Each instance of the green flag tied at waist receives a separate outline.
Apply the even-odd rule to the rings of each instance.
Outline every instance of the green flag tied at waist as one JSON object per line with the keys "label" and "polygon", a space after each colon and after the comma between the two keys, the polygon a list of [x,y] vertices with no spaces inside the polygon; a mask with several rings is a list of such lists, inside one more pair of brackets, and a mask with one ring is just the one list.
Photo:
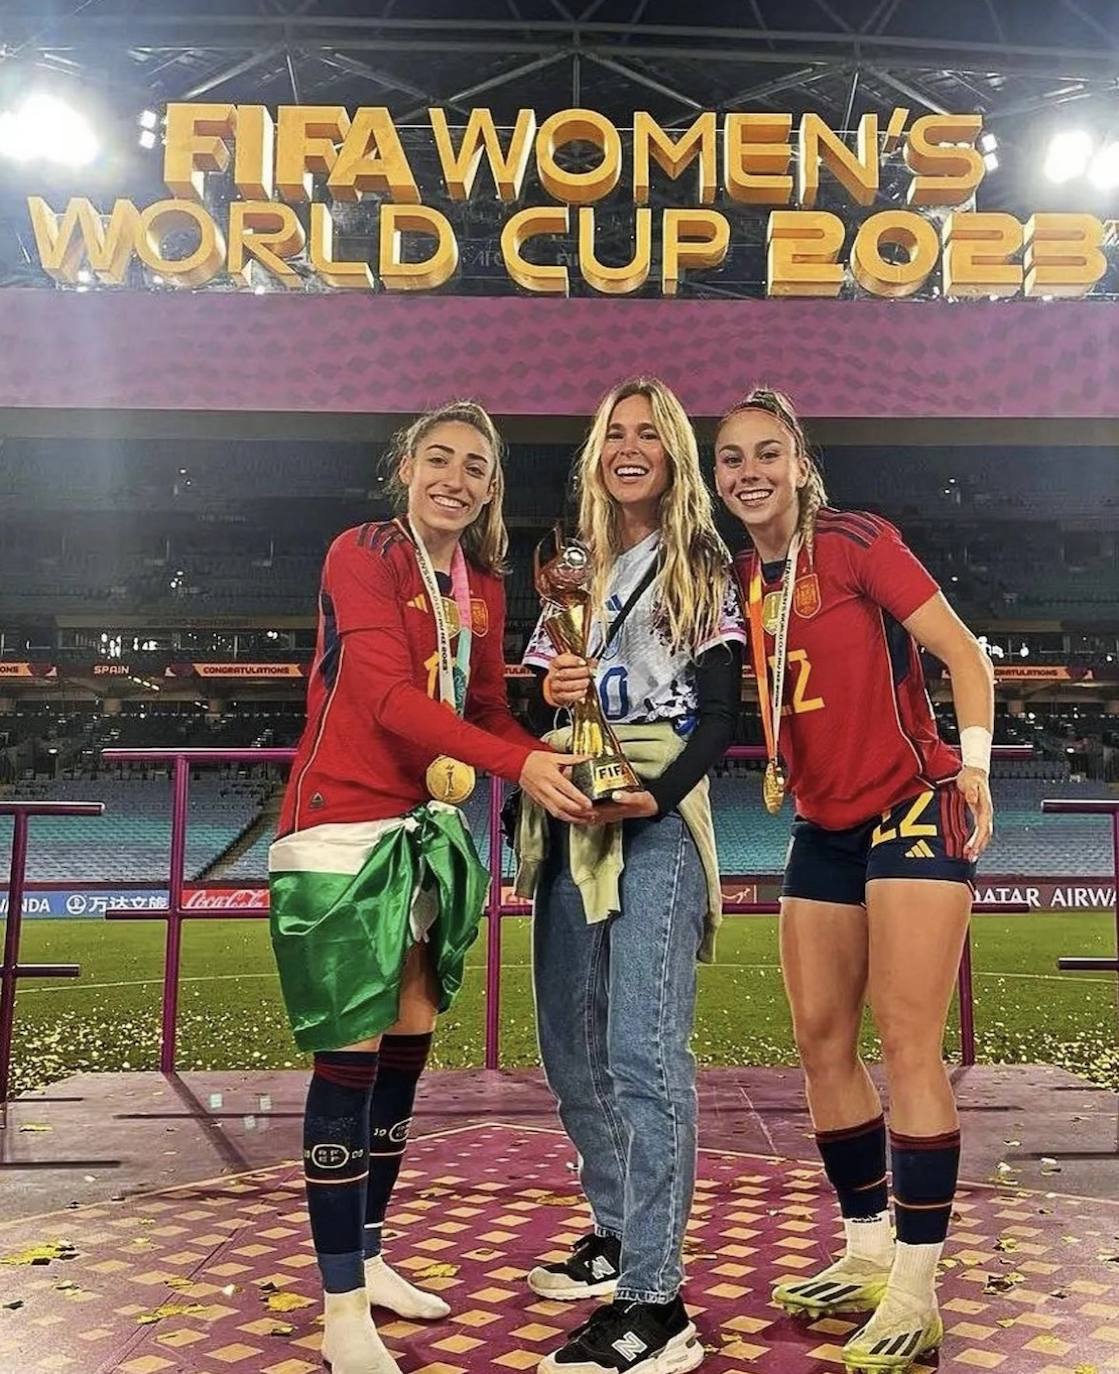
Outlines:
{"label": "green flag tied at waist", "polygon": [[401,978],[408,951],[418,938],[427,939],[438,987],[438,1009],[445,1012],[461,987],[466,951],[476,938],[490,880],[459,809],[434,800],[401,817],[351,824],[327,824],[292,833],[275,842],[270,849],[270,927],[284,1001],[297,1045],[305,1051],[338,1049],[381,1034],[397,1020]]}

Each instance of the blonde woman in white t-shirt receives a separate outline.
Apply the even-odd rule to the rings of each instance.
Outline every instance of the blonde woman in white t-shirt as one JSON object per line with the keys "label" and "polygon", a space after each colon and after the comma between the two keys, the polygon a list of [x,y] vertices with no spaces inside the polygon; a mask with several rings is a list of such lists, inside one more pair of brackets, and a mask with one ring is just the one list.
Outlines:
{"label": "blonde woman in white t-shirt", "polygon": [[[582,700],[590,682],[644,786],[599,807],[589,842],[612,853],[618,886],[604,907],[600,863],[590,883],[578,858],[589,832],[557,823],[550,826],[538,865],[534,912],[534,974],[541,1055],[563,1124],[580,1155],[580,1179],[596,1223],[563,1263],[542,1265],[530,1272],[529,1285],[539,1295],[560,1300],[615,1295],[539,1367],[546,1374],[567,1370],[644,1374],[694,1369],[704,1353],[681,1299],[683,1238],[694,1187],[696,1139],[695,1061],[688,1047],[694,1019],[697,958],[711,959],[720,901],[706,775],[730,742],[738,709],[745,630],[729,578],[729,554],[715,526],[692,427],[676,395],[656,378],[638,378],[615,387],[600,403],[577,463],[580,536],[595,558],[589,660],[555,653],[541,624],[530,642],[524,661],[542,671],[544,699],[558,709]],[[623,625],[612,637],[611,624],[629,602]]]}

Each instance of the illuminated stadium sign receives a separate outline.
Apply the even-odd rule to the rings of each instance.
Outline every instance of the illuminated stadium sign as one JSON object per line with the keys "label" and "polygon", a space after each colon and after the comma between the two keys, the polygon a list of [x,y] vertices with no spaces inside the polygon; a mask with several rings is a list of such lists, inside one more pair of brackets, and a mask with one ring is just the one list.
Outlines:
{"label": "illuminated stadium sign", "polygon": [[[214,283],[245,288],[263,280],[289,288],[426,292],[448,284],[459,270],[460,248],[452,218],[424,198],[463,203],[495,194],[509,210],[498,235],[501,268],[523,291],[567,296],[575,273],[594,292],[614,296],[636,293],[653,279],[661,294],[674,295],[685,274],[719,268],[732,248],[733,220],[743,212],[767,213],[765,294],[777,297],[835,297],[849,279],[871,297],[904,297],[934,286],[948,297],[1079,297],[1088,294],[1106,272],[1114,222],[1079,213],[1038,213],[1023,222],[1009,213],[969,209],[985,172],[979,114],[927,114],[911,119],[909,109],[897,107],[881,127],[876,112],[862,115],[852,147],[816,113],[803,114],[795,131],[791,113],[703,111],[686,130],[665,129],[644,111],[634,112],[625,157],[621,130],[594,109],[562,109],[538,123],[533,110],[521,109],[513,127],[499,130],[489,108],[473,108],[465,127],[452,128],[443,109],[429,109],[424,152],[410,155],[386,107],[280,106],[275,120],[263,105],[176,103],[167,106],[163,179],[172,196],[143,207],[121,198],[105,216],[85,197],[72,198],[61,212],[36,195],[27,199],[41,266],[59,283],[121,285],[136,259],[163,283],[192,289]],[[342,257],[335,222],[340,207],[368,198],[378,201],[376,262]],[[818,207],[822,185],[857,210],[869,210],[881,196],[881,174],[886,163],[906,170],[905,203],[865,215],[847,247],[851,219]],[[629,209],[625,264],[605,263],[598,211],[617,209],[620,196]],[[522,204],[530,164],[546,204]],[[654,186],[678,202],[654,211],[650,204]],[[439,173],[417,178],[420,161]],[[483,190],[478,174],[484,160],[490,172]]]}

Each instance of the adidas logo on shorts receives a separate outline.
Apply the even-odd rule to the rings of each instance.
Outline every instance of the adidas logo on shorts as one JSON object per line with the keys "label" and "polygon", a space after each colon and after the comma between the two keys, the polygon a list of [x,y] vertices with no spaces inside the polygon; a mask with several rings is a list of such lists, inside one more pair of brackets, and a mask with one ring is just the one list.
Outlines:
{"label": "adidas logo on shorts", "polygon": [[921,839],[916,842],[910,849],[906,851],[906,857],[912,859],[928,859],[936,857],[934,852],[925,840]]}

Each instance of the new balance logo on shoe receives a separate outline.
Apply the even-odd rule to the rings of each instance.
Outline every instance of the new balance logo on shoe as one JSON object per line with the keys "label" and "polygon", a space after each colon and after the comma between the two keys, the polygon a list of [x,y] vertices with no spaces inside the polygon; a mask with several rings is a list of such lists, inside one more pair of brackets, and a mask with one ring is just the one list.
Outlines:
{"label": "new balance logo on shoe", "polygon": [[595,1256],[588,1266],[591,1277],[595,1280],[601,1280],[612,1277],[617,1273],[614,1266],[605,1255]]}
{"label": "new balance logo on shoe", "polygon": [[930,859],[935,857],[934,852],[924,839],[917,841],[906,853],[906,857],[913,859]]}
{"label": "new balance logo on shoe", "polygon": [[612,1346],[624,1360],[634,1360],[648,1349],[647,1345],[635,1332],[629,1331],[619,1339],[612,1342]]}

